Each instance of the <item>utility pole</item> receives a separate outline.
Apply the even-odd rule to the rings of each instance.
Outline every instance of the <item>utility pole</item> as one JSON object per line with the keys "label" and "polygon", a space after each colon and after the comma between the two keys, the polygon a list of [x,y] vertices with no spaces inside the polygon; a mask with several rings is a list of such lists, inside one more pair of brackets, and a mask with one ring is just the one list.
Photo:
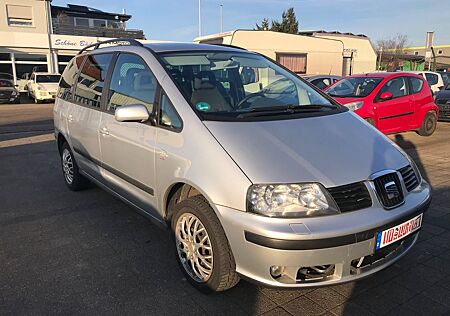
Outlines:
{"label": "utility pole", "polygon": [[220,32],[223,33],[223,4],[220,4]]}
{"label": "utility pole", "polygon": [[56,73],[56,69],[55,54],[52,47],[52,40],[51,35],[53,32],[52,22],[51,11],[51,1],[53,0],[46,0],[45,3],[45,8],[47,23],[47,34],[48,38],[49,54],[49,59],[48,63],[47,63],[49,67],[48,71],[52,73]]}
{"label": "utility pole", "polygon": [[202,35],[202,31],[201,18],[201,0],[198,0],[198,29],[199,27],[198,31],[199,37]]}
{"label": "utility pole", "polygon": [[381,61],[383,49],[384,48],[380,47],[379,55],[378,66],[378,70],[381,70]]}

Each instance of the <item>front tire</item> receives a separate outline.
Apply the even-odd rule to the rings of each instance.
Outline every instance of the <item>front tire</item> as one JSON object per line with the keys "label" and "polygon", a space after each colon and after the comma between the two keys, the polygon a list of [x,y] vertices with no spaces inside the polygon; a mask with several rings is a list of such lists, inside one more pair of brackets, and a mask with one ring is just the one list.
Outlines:
{"label": "front tire", "polygon": [[87,179],[79,173],[79,169],[75,160],[72,152],[67,142],[64,142],[61,149],[61,162],[64,180],[69,189],[73,191],[79,191],[88,188],[90,183],[88,179]]}
{"label": "front tire", "polygon": [[422,136],[431,136],[434,132],[436,128],[437,124],[437,118],[435,113],[431,111],[426,114],[421,126],[417,133]]}
{"label": "front tire", "polygon": [[209,293],[223,291],[233,287],[239,282],[239,277],[235,270],[235,262],[224,231],[218,219],[213,210],[205,198],[201,196],[194,196],[182,201],[174,206],[174,215],[172,218],[172,227],[176,249],[176,257],[182,271],[189,282],[196,288],[202,292]]}

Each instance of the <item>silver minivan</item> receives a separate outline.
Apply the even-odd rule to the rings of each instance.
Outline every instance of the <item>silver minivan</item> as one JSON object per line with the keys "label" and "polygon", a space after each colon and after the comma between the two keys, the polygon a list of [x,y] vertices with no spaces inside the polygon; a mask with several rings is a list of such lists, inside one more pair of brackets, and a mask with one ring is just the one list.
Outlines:
{"label": "silver minivan", "polygon": [[350,111],[310,84],[268,58],[239,48],[216,45],[173,43],[142,44],[132,40],[116,40],[116,43],[98,43],[76,55],[62,74],[54,110],[55,131],[65,182],[70,189],[75,191],[87,188],[92,181],[173,233],[174,253],[188,281],[203,292],[222,291],[233,287],[241,277],[269,286],[291,288],[331,285],[363,278],[383,269],[402,257],[416,243],[424,214],[431,200],[430,188],[409,156],[386,137]]}

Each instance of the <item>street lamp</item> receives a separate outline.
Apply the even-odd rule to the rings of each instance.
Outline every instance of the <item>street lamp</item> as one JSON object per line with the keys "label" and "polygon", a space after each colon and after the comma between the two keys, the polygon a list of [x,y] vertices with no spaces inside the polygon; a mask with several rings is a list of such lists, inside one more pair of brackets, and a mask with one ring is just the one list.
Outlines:
{"label": "street lamp", "polygon": [[199,38],[202,34],[202,30],[201,19],[201,0],[198,0],[198,30]]}
{"label": "street lamp", "polygon": [[220,31],[222,34],[223,30],[223,4],[220,4]]}

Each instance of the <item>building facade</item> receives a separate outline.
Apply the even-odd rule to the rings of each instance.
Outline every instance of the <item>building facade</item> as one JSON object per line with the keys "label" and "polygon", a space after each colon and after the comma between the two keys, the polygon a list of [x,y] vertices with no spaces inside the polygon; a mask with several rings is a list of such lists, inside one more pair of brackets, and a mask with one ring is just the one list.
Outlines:
{"label": "building facade", "polygon": [[72,57],[81,49],[86,46],[101,40],[123,37],[145,40],[143,30],[130,30],[126,28],[126,22],[132,17],[124,13],[110,13],[87,7],[70,4],[66,7],[52,6],[50,0],[0,0],[0,73],[5,73],[11,75],[15,83],[22,90],[25,82],[30,73],[34,70],[57,73],[61,73]]}
{"label": "building facade", "polygon": [[376,62],[377,56],[369,38],[363,35],[344,34],[336,32],[312,31],[289,34],[269,31],[245,30],[236,30],[234,31],[195,38],[193,42],[204,43],[226,44],[237,46],[258,52],[277,61],[294,72],[300,74],[316,75],[320,74],[345,75],[356,73],[366,73],[376,70]]}

